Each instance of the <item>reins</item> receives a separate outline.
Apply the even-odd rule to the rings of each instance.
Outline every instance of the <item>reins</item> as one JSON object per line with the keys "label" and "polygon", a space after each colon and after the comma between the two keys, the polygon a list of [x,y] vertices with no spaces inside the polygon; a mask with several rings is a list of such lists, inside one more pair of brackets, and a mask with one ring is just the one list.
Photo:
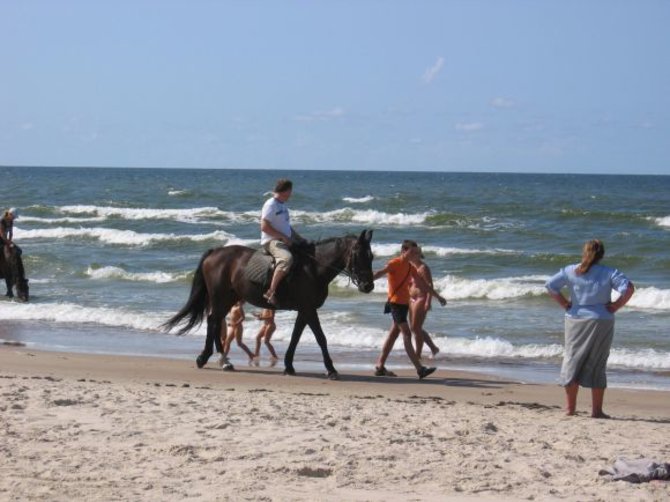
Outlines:
{"label": "reins", "polygon": [[345,263],[345,267],[340,269],[340,268],[330,265],[322,263],[313,256],[309,254],[305,254],[312,260],[319,265],[323,267],[334,271],[338,273],[338,274],[342,273],[349,278],[349,279],[354,285],[358,286],[360,280],[357,273],[353,269],[352,264],[353,256],[353,252],[354,244],[349,249]]}

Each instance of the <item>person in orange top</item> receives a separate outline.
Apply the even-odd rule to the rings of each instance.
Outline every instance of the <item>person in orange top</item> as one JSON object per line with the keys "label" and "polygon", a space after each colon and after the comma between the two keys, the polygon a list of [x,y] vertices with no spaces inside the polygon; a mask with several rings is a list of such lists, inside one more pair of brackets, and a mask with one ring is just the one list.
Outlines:
{"label": "person in orange top", "polygon": [[393,347],[398,335],[402,332],[404,345],[406,352],[417,371],[418,377],[422,379],[434,372],[437,368],[422,366],[413,346],[411,338],[411,331],[407,322],[410,300],[410,285],[412,281],[419,285],[425,291],[436,298],[443,307],[447,301],[435,291],[430,284],[427,284],[409,260],[416,254],[420,254],[420,250],[416,242],[409,240],[402,241],[400,256],[389,261],[384,268],[374,273],[373,277],[374,281],[386,274],[388,282],[388,295],[393,323],[384,344],[375,369],[375,376],[397,376],[385,368],[385,362]]}

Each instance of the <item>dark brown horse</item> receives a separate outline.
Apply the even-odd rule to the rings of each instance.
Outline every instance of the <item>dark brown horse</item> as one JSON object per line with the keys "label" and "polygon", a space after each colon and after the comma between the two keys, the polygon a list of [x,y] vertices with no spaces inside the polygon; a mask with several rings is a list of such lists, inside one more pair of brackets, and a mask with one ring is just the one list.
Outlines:
{"label": "dark brown horse", "polygon": [[27,302],[29,299],[29,292],[28,279],[25,278],[25,272],[21,256],[21,252],[19,248],[13,245],[9,247],[0,244],[0,279],[4,278],[7,290],[6,296],[10,298],[14,298],[13,290],[16,286],[16,293],[20,300]]}
{"label": "dark brown horse", "polygon": [[269,271],[270,258],[251,248],[235,245],[209,250],[203,255],[194,276],[189,299],[179,312],[164,324],[165,329],[170,330],[187,319],[186,324],[177,333],[183,334],[200,324],[207,312],[207,334],[204,350],[196,359],[198,368],[202,368],[213,353],[213,345],[222,354],[219,335],[225,324],[225,317],[236,302],[243,300],[261,308],[272,308],[280,310],[294,310],[298,313],[284,361],[286,374],[294,375],[293,359],[296,348],[306,325],[310,327],[322,352],[324,363],[331,379],[338,377],[328,352],[326,338],[321,326],[317,311],[327,299],[329,283],[340,273],[345,272],[361,292],[368,293],[374,289],[372,266],[373,257],[370,246],[373,230],[367,230],[356,236],[326,239],[294,253],[295,265],[289,275],[281,282],[277,292],[278,304],[273,307],[262,297],[267,288],[266,278]]}

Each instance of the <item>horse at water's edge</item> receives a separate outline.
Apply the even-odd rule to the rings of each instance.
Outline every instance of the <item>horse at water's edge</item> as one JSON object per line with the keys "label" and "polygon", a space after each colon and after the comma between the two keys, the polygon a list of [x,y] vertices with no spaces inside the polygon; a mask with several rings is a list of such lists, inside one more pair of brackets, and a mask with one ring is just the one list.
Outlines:
{"label": "horse at water's edge", "polygon": [[25,271],[20,251],[14,246],[6,247],[0,246],[0,279],[4,278],[6,285],[6,296],[10,298],[14,298],[14,286],[16,289],[16,294],[20,300],[27,302],[29,299],[29,291],[28,280],[25,276]]}
{"label": "horse at water's edge", "polygon": [[272,308],[280,310],[296,310],[298,313],[284,360],[286,374],[294,375],[293,359],[296,348],[305,327],[310,327],[321,350],[328,377],[332,379],[338,378],[328,351],[326,337],[322,329],[317,311],[324,303],[328,295],[328,284],[339,274],[344,272],[361,292],[368,293],[374,289],[372,266],[373,257],[370,245],[373,230],[364,230],[360,235],[326,239],[315,243],[310,252],[301,252],[296,255],[296,264],[290,274],[281,283],[277,292],[278,305],[270,306],[263,297],[266,285],[260,284],[249,279],[248,266],[257,250],[242,246],[234,245],[211,249],[204,253],[195,272],[189,299],[179,312],[165,323],[164,327],[169,330],[186,320],[185,324],[178,333],[183,334],[200,324],[207,314],[207,332],[204,350],[196,359],[197,367],[202,368],[213,353],[214,346],[221,352],[219,333],[225,325],[225,317],[236,302],[243,300],[261,308]]}

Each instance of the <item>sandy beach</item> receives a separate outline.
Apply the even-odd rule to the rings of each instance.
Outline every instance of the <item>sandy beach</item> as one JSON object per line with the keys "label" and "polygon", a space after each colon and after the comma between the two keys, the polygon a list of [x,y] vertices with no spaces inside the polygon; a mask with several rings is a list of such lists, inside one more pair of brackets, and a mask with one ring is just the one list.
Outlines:
{"label": "sandy beach", "polygon": [[670,483],[656,481],[640,484],[606,480],[598,471],[611,466],[618,456],[669,461],[670,400],[665,392],[608,389],[605,405],[613,420],[589,419],[589,392],[581,392],[578,417],[566,417],[563,412],[563,391],[559,386],[528,385],[472,374],[441,371],[421,382],[408,372],[394,379],[344,373],[339,381],[329,381],[317,372],[294,377],[283,377],[280,366],[240,367],[236,372],[221,372],[213,361],[201,371],[193,363],[166,359],[42,352],[4,345],[0,349],[0,451],[0,500],[263,500],[268,501],[411,500],[670,500]]}

